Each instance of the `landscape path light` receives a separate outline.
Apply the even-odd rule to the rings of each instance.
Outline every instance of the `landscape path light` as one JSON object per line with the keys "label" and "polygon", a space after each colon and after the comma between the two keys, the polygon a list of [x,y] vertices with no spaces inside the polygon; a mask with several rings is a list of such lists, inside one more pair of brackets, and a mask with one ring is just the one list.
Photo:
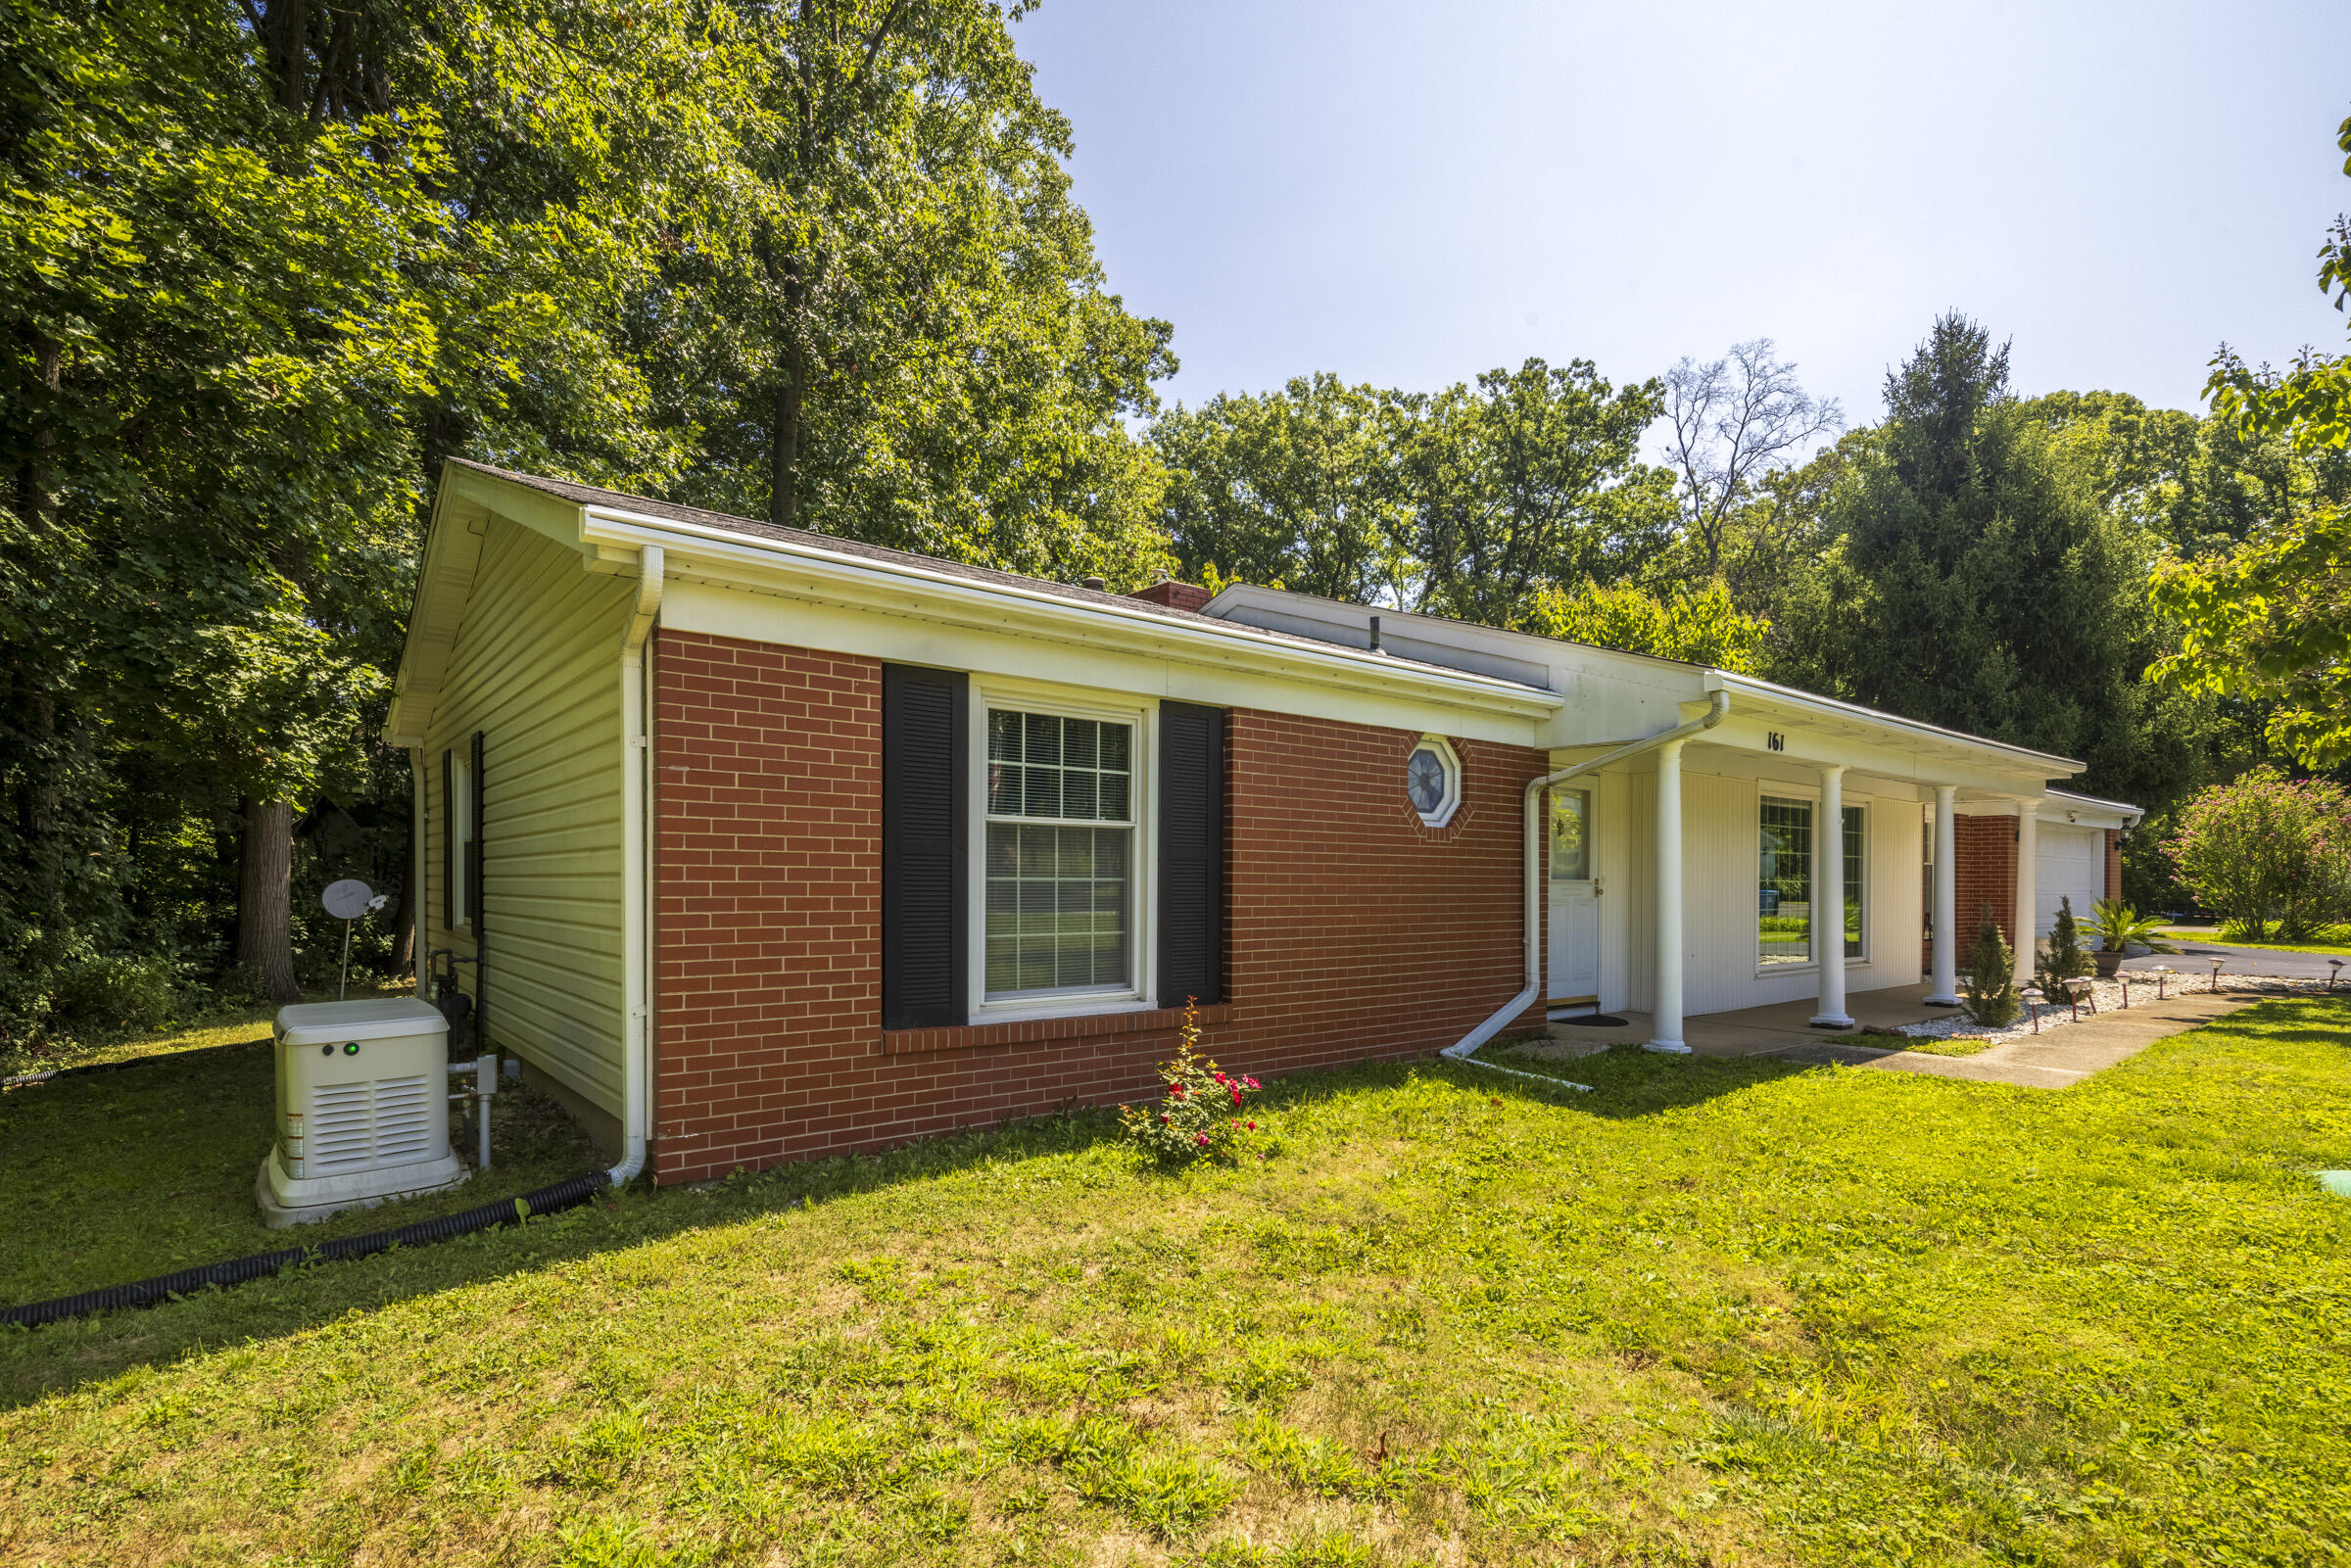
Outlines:
{"label": "landscape path light", "polygon": [[2082,1002],[2087,995],[2093,1016],[2097,1011],[2093,980],[2086,975],[2065,978],[2062,982],[2067,991],[2074,1021],[2079,1021]]}
{"label": "landscape path light", "polygon": [[2328,959],[2330,971],[2327,982],[2327,990],[2332,991],[2335,987],[2335,982],[2344,962],[2341,958]]}
{"label": "landscape path light", "polygon": [[2225,960],[2219,956],[2210,960],[2212,971],[2211,989],[2215,994],[2218,990],[2218,982]]}
{"label": "landscape path light", "polygon": [[2028,987],[2022,993],[2023,999],[2027,1002],[2032,1022],[2032,1032],[2039,1034],[2038,1008],[2045,998],[2043,992],[2039,987]]}
{"label": "landscape path light", "polygon": [[2153,971],[2158,982],[2158,995],[2159,1001],[2166,999],[2165,983],[2168,977],[2174,971],[2168,966],[2156,966]]}

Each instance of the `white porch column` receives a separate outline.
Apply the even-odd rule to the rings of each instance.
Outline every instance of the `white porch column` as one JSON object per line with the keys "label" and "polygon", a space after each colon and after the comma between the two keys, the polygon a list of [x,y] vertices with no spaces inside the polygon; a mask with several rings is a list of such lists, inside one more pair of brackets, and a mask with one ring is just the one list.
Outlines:
{"label": "white porch column", "polygon": [[1925,999],[1927,1005],[1948,1007],[1960,1005],[1956,992],[1956,951],[1958,936],[1955,903],[1955,785],[1935,785],[1936,800],[1933,902],[1932,906],[1934,937],[1931,991]]}
{"label": "white porch column", "polygon": [[2036,969],[2038,800],[2019,800],[2015,915],[2014,919],[2015,979],[2019,986],[2030,985]]}
{"label": "white porch column", "polygon": [[1847,956],[1845,950],[1845,875],[1842,784],[1845,766],[1836,765],[1820,768],[1822,793],[1815,841],[1820,848],[1812,903],[1818,976],[1818,1012],[1808,1021],[1814,1027],[1852,1028],[1854,1022],[1846,1011]]}
{"label": "white porch column", "polygon": [[1683,831],[1680,765],[1684,742],[1675,739],[1657,749],[1655,874],[1655,996],[1653,1007],[1653,1036],[1646,1050],[1686,1055],[1691,1049],[1683,1040]]}

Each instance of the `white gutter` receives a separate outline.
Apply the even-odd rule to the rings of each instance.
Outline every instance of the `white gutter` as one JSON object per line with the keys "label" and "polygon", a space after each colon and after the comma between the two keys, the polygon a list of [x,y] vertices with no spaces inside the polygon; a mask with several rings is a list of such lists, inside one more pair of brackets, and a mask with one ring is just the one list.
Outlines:
{"label": "white gutter", "polygon": [[651,923],[649,732],[645,646],[657,617],[664,580],[664,547],[648,543],[639,551],[639,587],[622,645],[620,662],[623,799],[623,1157],[606,1174],[616,1188],[637,1177],[647,1163],[651,1096],[650,1017],[653,979]]}
{"label": "white gutter", "polygon": [[[1594,758],[1533,780],[1525,787],[1523,797],[1523,863],[1522,867],[1524,989],[1456,1044],[1441,1051],[1442,1057],[1551,1084],[1566,1081],[1524,1072],[1481,1061],[1473,1053],[1503,1029],[1542,993],[1541,956],[1538,947],[1541,925],[1541,796],[1548,788],[1658,746],[1697,735],[1721,723],[1729,712],[1729,692],[1719,688],[1710,692],[1709,710],[1704,716],[1650,736],[1623,743]],[[1571,1082],[1567,1086],[1589,1092],[1590,1086]]]}

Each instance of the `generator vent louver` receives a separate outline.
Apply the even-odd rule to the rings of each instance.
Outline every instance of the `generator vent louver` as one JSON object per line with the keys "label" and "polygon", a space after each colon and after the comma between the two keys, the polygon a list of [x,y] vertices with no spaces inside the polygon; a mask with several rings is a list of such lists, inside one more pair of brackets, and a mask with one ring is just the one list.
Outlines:
{"label": "generator vent louver", "polygon": [[382,1164],[395,1164],[431,1157],[434,1142],[428,1117],[437,1110],[430,1080],[422,1075],[312,1084],[309,1124],[311,1170],[319,1175]]}

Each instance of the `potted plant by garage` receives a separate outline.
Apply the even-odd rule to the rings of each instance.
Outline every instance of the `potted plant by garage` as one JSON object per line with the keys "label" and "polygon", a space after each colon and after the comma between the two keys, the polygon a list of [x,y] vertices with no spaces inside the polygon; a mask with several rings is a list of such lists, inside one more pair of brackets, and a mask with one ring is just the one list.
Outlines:
{"label": "potted plant by garage", "polygon": [[2113,978],[2134,943],[2152,953],[2174,953],[2177,949],[2160,939],[2161,922],[2156,916],[2141,917],[2132,906],[2115,900],[2098,900],[2093,906],[2091,927],[2099,939],[2099,948],[2091,955],[2099,976]]}

